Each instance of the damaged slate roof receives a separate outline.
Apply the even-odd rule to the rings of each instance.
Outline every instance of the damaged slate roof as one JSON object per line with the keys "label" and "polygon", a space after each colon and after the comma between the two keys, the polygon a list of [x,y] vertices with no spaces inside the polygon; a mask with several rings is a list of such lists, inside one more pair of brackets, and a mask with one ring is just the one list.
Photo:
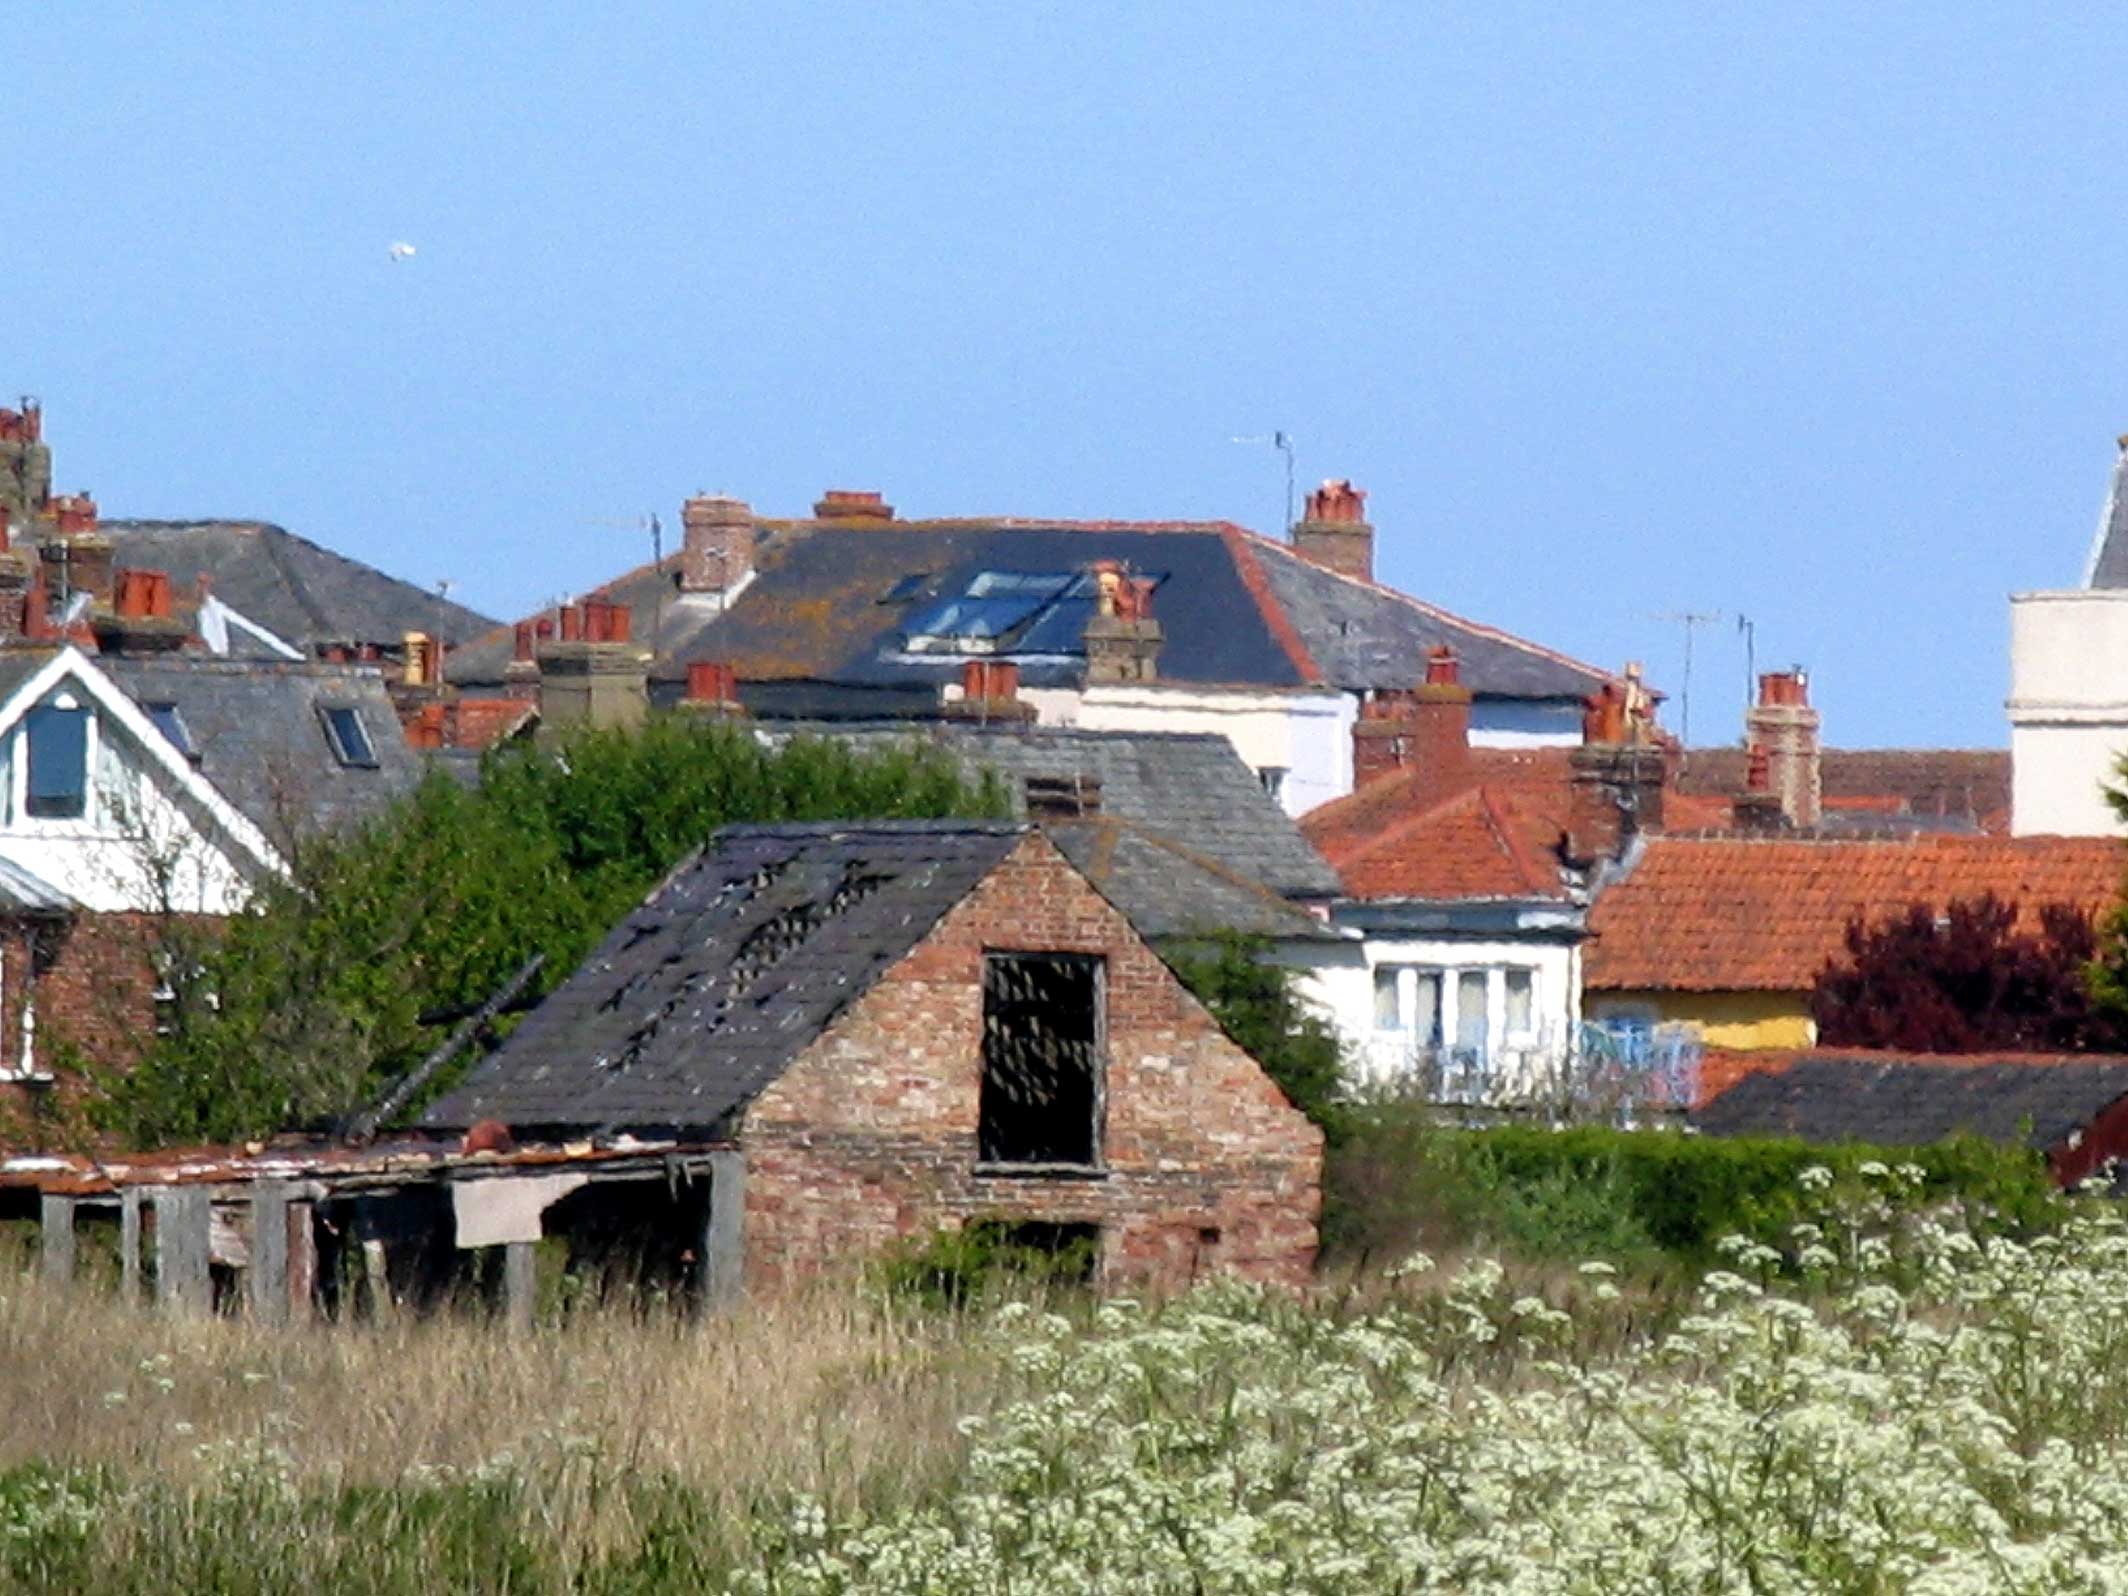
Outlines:
{"label": "damaged slate roof", "polygon": [[770,1084],[818,1036],[1008,855],[1028,829],[1009,822],[880,822],[727,826],[702,853],[680,865],[496,1051],[422,1117],[424,1126],[456,1129],[492,1117],[519,1130],[716,1130]]}
{"label": "damaged slate roof", "polygon": [[[1337,876],[1223,736],[1213,733],[1091,731],[1016,723],[769,723],[759,726],[763,736],[820,735],[870,750],[920,743],[946,753],[970,771],[992,770],[1002,779],[1016,816],[1026,817],[1028,779],[1078,778],[1099,784],[1099,814],[1163,835],[1225,872],[1292,900],[1328,900],[1341,891]],[[1140,926],[1148,936],[1166,934]]]}
{"label": "damaged slate roof", "polygon": [[1781,1072],[1750,1074],[1693,1113],[1693,1122],[1703,1133],[1733,1136],[1783,1136],[1818,1142],[1858,1141],[1887,1146],[1922,1146],[1960,1133],[2049,1151],[2061,1146],[2128,1093],[2128,1059],[2044,1063],[1988,1061],[1981,1055],[1967,1059],[1813,1058],[1799,1061]]}
{"label": "damaged slate roof", "polygon": [[[935,686],[959,678],[962,654],[911,652],[906,636],[918,619],[988,575],[1082,573],[1098,560],[1118,560],[1155,584],[1151,609],[1165,632],[1157,672],[1162,682],[1271,688],[1326,687],[1351,691],[1408,686],[1422,675],[1426,651],[1443,643],[1455,649],[1477,697],[1577,701],[1609,679],[1604,671],[1373,583],[1332,573],[1299,557],[1289,546],[1224,522],[1075,522],[994,518],[845,524],[757,519],[756,574],[727,612],[676,591],[679,555],[632,570],[586,595],[628,605],[634,638],[654,646],[659,680],[675,680],[693,659],[730,662],[744,683],[834,683],[852,692]],[[1029,687],[1075,685],[1083,679],[1083,594],[1058,603],[1054,616],[1001,639],[998,656],[1017,660]],[[512,652],[512,635],[501,628],[461,649],[447,667],[452,679],[467,684],[499,682]]]}
{"label": "damaged slate roof", "polygon": [[1231,932],[1286,941],[1341,941],[1341,933],[1253,880],[1192,849],[1163,832],[1110,815],[1080,819],[1042,821],[1041,829],[1076,868],[1149,940],[1160,941]]}
{"label": "damaged slate roof", "polygon": [[[408,744],[383,681],[376,668],[318,662],[225,660],[180,653],[157,655],[104,655],[95,663],[145,710],[168,705],[175,717],[162,716],[166,736],[177,730],[186,739],[178,750],[278,847],[294,830],[333,829],[373,814],[417,785],[423,765]],[[323,713],[331,708],[353,711],[374,755],[374,764],[344,764],[328,736]]]}
{"label": "damaged slate roof", "polygon": [[409,630],[438,635],[453,646],[493,628],[494,620],[361,562],[334,552],[269,523],[250,521],[104,520],[97,530],[111,539],[118,565],[167,571],[180,592],[190,590],[204,574],[215,596],[306,654],[325,644],[372,643],[397,647]]}

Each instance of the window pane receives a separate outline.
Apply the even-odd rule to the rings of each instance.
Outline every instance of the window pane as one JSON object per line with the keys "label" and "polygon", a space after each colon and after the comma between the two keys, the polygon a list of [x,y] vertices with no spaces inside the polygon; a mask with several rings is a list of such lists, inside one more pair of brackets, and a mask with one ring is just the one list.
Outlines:
{"label": "window pane", "polygon": [[328,739],[336,756],[343,765],[361,767],[375,767],[378,763],[374,749],[359,711],[351,707],[327,707],[323,712]]}
{"label": "window pane", "polygon": [[26,812],[33,817],[78,818],[86,812],[88,711],[40,704],[26,715],[28,759]]}
{"label": "window pane", "polygon": [[1374,973],[1374,1024],[1377,1029],[1388,1030],[1400,1029],[1403,1023],[1398,994],[1398,984],[1402,967],[1394,966],[1379,966]]}
{"label": "window pane", "polygon": [[1442,1043],[1442,977],[1440,971],[1422,970],[1416,973],[1413,1021],[1412,1029],[1420,1045],[1437,1048]]}
{"label": "window pane", "polygon": [[1487,1009],[1488,973],[1482,970],[1467,970],[1459,973],[1457,989],[1456,1041],[1458,1047],[1483,1051],[1487,1042]]}
{"label": "window pane", "polygon": [[1511,968],[1505,971],[1505,1003],[1504,1026],[1509,1035],[1527,1035],[1534,1029],[1534,970]]}

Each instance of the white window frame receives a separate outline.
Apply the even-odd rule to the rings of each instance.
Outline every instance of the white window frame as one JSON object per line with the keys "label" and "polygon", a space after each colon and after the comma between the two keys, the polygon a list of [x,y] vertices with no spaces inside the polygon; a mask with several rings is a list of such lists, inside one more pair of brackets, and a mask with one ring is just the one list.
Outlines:
{"label": "white window frame", "polygon": [[101,797],[98,777],[103,751],[103,717],[84,694],[63,684],[40,699],[32,709],[46,707],[84,713],[84,811],[78,816],[34,816],[27,809],[30,757],[27,714],[9,733],[10,755],[8,762],[10,831],[27,835],[58,836],[99,836],[107,807]]}

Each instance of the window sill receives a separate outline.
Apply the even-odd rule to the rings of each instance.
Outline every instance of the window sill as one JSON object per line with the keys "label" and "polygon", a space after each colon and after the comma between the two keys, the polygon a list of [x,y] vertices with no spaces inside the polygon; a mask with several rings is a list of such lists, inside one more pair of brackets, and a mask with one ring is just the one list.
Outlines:
{"label": "window sill", "polygon": [[41,1071],[24,1072],[20,1071],[0,1070],[0,1085],[17,1085],[37,1087],[51,1087],[57,1083],[57,1077],[53,1074]]}
{"label": "window sill", "polygon": [[973,1173],[980,1178],[1023,1179],[1055,1179],[1089,1181],[1101,1181],[1110,1178],[1111,1170],[1101,1166],[1072,1163],[998,1162],[977,1162]]}

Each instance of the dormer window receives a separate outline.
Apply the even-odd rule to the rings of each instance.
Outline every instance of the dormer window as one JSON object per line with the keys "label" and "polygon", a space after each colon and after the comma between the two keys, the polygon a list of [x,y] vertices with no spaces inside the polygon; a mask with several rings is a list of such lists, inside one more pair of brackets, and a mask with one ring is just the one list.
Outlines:
{"label": "dormer window", "polygon": [[88,796],[88,743],[89,711],[68,693],[33,707],[25,717],[27,760],[24,807],[28,817],[47,819],[76,819],[86,815]]}
{"label": "dormer window", "polygon": [[197,763],[201,754],[177,706],[168,702],[151,702],[141,705],[144,711],[160,733],[186,760]]}
{"label": "dormer window", "polygon": [[336,758],[342,766],[353,768],[378,768],[379,761],[367,729],[359,710],[351,706],[327,706],[321,708],[320,715],[328,742]]}

